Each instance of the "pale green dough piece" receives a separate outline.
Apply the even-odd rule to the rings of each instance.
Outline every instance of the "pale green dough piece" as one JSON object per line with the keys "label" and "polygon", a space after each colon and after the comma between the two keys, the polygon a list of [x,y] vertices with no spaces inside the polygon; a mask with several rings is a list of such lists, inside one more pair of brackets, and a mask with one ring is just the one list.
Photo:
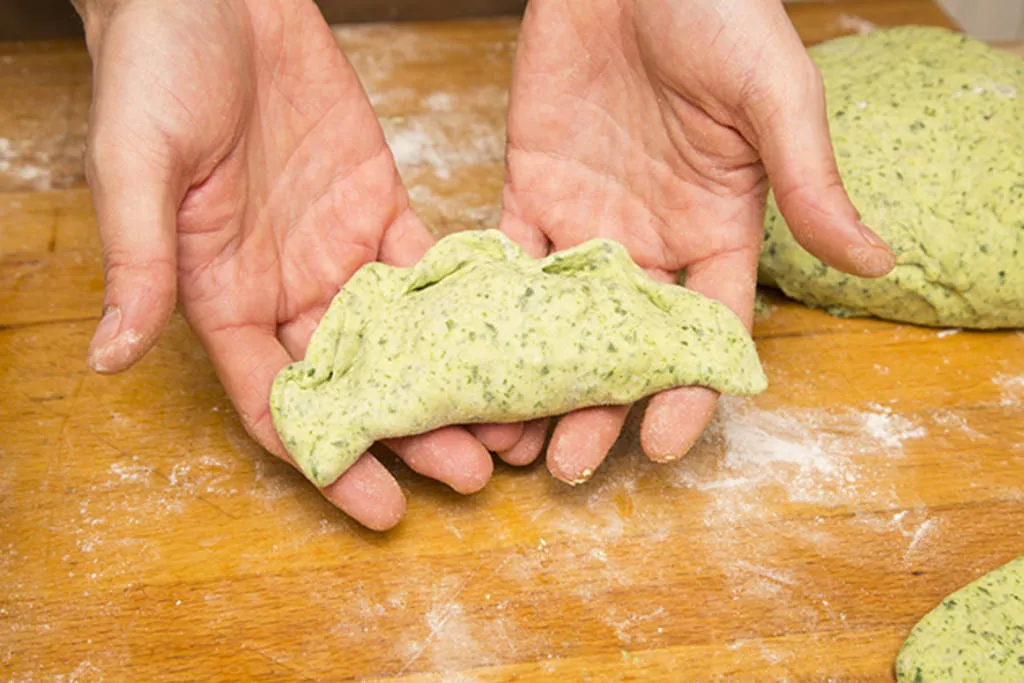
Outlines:
{"label": "pale green dough piece", "polygon": [[321,487],[335,480],[376,440],[425,432],[447,424],[521,421],[595,405],[626,404],[671,387],[700,384],[727,393],[754,394],[765,390],[766,380],[752,340],[738,318],[723,305],[684,288],[654,282],[630,260],[625,248],[611,241],[598,239],[539,261],[529,257],[498,231],[457,232],[439,242],[412,269],[396,269],[375,262],[360,269],[335,298],[311,340],[305,360],[284,368],[276,377],[269,400],[275,426],[290,455],[309,479]]}
{"label": "pale green dough piece", "polygon": [[794,299],[844,315],[869,315],[926,325],[986,328],[1024,327],[1024,60],[941,28],[904,27],[834,40],[810,50],[824,77],[831,133],[842,178],[864,221],[891,244],[899,257],[894,272],[878,280],[858,279],[830,269],[799,247],[788,231],[772,196],[767,205],[765,247],[761,255],[759,281],[777,286]]}
{"label": "pale green dough piece", "polygon": [[896,659],[897,680],[901,683],[965,682],[993,683],[1024,680],[1024,556],[984,576],[948,597],[914,627]]}

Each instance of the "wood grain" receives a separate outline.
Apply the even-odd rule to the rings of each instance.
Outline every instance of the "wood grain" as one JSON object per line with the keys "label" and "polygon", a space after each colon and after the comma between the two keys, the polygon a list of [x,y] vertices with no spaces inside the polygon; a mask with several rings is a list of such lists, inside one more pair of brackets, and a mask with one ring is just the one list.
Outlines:
{"label": "wood grain", "polygon": [[[756,400],[727,400],[707,437],[679,465],[654,466],[641,457],[636,434],[639,412],[594,481],[575,490],[552,481],[541,464],[519,469],[499,465],[491,487],[466,498],[413,474],[382,452],[409,495],[409,518],[390,534],[363,531],[328,506],[298,475],[248,441],[194,334],[176,317],[156,350],[133,371],[113,378],[89,374],[83,359],[103,295],[99,242],[80,170],[89,92],[89,63],[80,43],[0,45],[0,204],[0,586],[0,676],[15,680],[388,680],[392,681],[889,680],[893,657],[909,627],[944,595],[1022,552],[1024,538],[1024,335],[931,330],[871,320],[837,320],[767,292],[754,330],[772,388]],[[336,32],[371,93],[418,209],[437,232],[494,225],[499,213],[505,94],[516,29],[510,20],[475,23],[347,27]],[[794,4],[790,11],[806,42],[814,42],[872,24],[949,22],[929,1],[879,1]]]}

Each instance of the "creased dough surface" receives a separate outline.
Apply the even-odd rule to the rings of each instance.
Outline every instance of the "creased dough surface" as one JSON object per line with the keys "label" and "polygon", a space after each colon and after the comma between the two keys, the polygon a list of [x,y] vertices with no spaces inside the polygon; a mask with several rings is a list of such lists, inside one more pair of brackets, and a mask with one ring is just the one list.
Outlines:
{"label": "creased dough surface", "polygon": [[738,318],[723,305],[684,288],[653,282],[630,259],[624,247],[608,240],[595,240],[541,260],[532,259],[498,231],[473,231],[454,234],[440,241],[411,269],[397,269],[376,262],[360,269],[335,298],[311,340],[304,360],[285,367],[274,381],[270,401],[274,424],[288,451],[308,478],[321,487],[335,481],[374,441],[424,432],[448,424],[521,421],[595,405],[624,404],[672,387],[700,384],[726,393],[755,394],[765,390],[766,380],[752,340]]}

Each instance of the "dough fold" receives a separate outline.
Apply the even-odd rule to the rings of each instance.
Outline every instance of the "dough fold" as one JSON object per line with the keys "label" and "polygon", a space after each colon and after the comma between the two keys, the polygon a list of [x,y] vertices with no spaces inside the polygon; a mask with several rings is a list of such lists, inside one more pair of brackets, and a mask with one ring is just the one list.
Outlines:
{"label": "dough fold", "polygon": [[873,316],[924,325],[982,328],[1024,327],[1024,59],[944,29],[910,26],[829,41],[809,50],[824,76],[832,140],[843,182],[866,223],[891,244],[897,255],[897,265],[890,275],[874,280],[856,278],[827,267],[797,244],[787,228],[773,196],[769,197],[765,225],[765,245],[760,259],[759,282],[777,287],[797,300],[840,316]]}
{"label": "dough fold", "polygon": [[764,390],[767,383],[752,340],[739,319],[723,305],[684,288],[653,282],[630,258],[621,244],[598,239],[538,261],[528,256],[499,231],[471,231],[450,235],[436,244],[416,266],[405,270],[374,263],[361,268],[337,295],[311,339],[305,359],[284,368],[275,379],[269,400],[274,424],[286,448],[304,474],[319,487],[332,483],[377,440],[421,433],[449,424],[521,421],[596,405],[625,404],[672,387],[700,384],[724,393],[755,394]]}

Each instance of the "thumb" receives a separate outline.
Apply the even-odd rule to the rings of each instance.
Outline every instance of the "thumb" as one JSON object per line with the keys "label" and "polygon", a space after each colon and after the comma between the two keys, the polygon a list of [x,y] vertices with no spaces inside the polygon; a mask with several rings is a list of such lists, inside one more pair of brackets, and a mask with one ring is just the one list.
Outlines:
{"label": "thumb", "polygon": [[120,141],[105,139],[101,133],[90,140],[87,174],[97,217],[104,256],[105,284],[103,315],[89,347],[88,364],[97,373],[115,373],[127,369],[144,356],[157,341],[174,308],[176,295],[176,234],[177,194],[169,165],[157,165]]}
{"label": "thumb", "polygon": [[801,246],[828,265],[845,272],[864,277],[877,277],[888,273],[895,265],[895,256],[886,243],[861,222],[859,214],[846,193],[837,168],[829,132],[822,79],[817,68],[804,53],[800,75],[792,75],[791,84],[773,98],[757,101],[748,113],[755,140],[779,209],[794,237]]}

